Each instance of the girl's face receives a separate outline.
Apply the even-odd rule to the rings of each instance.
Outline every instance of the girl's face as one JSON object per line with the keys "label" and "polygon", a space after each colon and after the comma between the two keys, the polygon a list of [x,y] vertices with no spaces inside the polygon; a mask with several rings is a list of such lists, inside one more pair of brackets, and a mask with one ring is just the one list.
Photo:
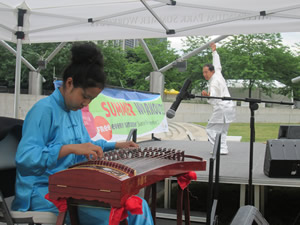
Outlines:
{"label": "girl's face", "polygon": [[69,77],[65,83],[63,92],[61,89],[63,95],[67,109],[75,111],[81,109],[86,106],[96,97],[101,93],[102,89],[101,89],[97,87],[92,87],[84,89],[79,87],[75,88],[73,85],[73,81],[71,77]]}

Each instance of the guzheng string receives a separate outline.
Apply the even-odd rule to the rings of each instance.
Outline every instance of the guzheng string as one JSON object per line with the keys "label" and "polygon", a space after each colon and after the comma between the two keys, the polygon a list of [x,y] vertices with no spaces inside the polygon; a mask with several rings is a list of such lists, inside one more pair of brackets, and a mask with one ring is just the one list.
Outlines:
{"label": "guzheng string", "polygon": [[[145,150],[147,151],[140,151],[132,150],[134,151],[129,150],[125,150],[126,154],[127,152],[127,157],[122,157],[118,159],[117,158],[118,162],[126,161],[126,162],[130,163],[131,161],[136,162],[136,159],[144,160],[155,159],[166,158],[170,156],[170,157],[176,153],[174,152],[168,152],[168,154],[160,155],[156,154],[159,153],[155,150],[150,149],[148,152],[146,148]],[[115,161],[117,159],[112,159],[112,161]]]}
{"label": "guzheng string", "polygon": [[183,151],[177,151],[176,153],[175,149],[168,149],[170,150],[162,149],[156,149],[152,150],[151,148],[149,149],[145,149],[142,151],[134,151],[130,152],[129,150],[129,153],[131,153],[131,157],[126,159],[123,158],[119,160],[126,160],[131,159],[132,161],[136,161],[137,157],[139,159],[149,160],[150,159],[156,160],[157,159],[172,159],[176,160],[176,156],[180,161],[180,157],[178,156],[182,156]]}
{"label": "guzheng string", "polygon": [[149,167],[157,165],[158,159],[164,159],[163,164],[172,164],[177,161],[184,161],[184,151],[174,150],[176,149],[156,148],[152,149],[152,147],[148,148],[147,147],[144,149],[139,148],[133,149],[120,149],[112,151],[105,152],[102,158],[95,161],[91,160],[94,163],[105,166],[109,167],[113,167],[117,169],[121,169],[124,172],[130,174],[138,169],[139,173],[150,168]]}
{"label": "guzheng string", "polygon": [[[115,150],[118,152],[111,152],[105,153],[107,157],[106,158],[104,154],[104,159],[109,157],[111,158],[107,160],[116,161],[118,161],[117,162],[133,168],[137,167],[141,165],[151,164],[151,162],[157,162],[157,160],[164,160],[179,161],[183,161],[184,157],[184,152],[182,151],[177,150],[173,149],[168,149],[168,151],[165,147],[164,149],[159,148],[159,149],[146,148],[142,150],[140,148],[138,149],[129,149]],[[124,155],[125,153],[125,157],[122,157],[122,153]]]}

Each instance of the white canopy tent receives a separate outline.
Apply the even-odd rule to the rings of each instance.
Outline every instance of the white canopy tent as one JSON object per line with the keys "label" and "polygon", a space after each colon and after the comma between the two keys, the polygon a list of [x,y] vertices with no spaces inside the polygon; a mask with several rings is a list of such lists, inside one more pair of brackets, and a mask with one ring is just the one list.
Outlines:
{"label": "white canopy tent", "polygon": [[87,40],[100,40],[157,38],[175,36],[235,34],[290,32],[300,31],[300,2],[296,0],[213,0],[207,1],[199,0],[83,0],[10,0],[0,0],[0,40],[16,42],[17,20],[18,9],[24,9],[24,24],[23,29],[25,36],[23,43],[56,42]]}
{"label": "white canopy tent", "polygon": [[200,0],[85,0],[0,0],[0,40],[8,41],[17,43],[16,77],[15,82],[15,117],[17,117],[18,96],[20,91],[20,71],[21,65],[22,43],[65,42],[72,41],[95,40],[133,39],[154,38],[197,35],[224,35],[258,33],[289,32],[295,32],[300,31],[300,4],[298,0],[212,0],[208,1]]}

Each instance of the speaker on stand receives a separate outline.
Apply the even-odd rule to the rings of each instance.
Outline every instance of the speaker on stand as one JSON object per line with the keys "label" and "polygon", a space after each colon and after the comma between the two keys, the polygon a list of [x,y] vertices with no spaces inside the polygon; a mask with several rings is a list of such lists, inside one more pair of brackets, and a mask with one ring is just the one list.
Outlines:
{"label": "speaker on stand", "polygon": [[[300,125],[281,125],[279,129],[278,138],[279,139],[269,140],[267,142],[265,155],[264,168],[264,173],[268,176],[274,178],[300,178]],[[295,220],[293,221],[292,225],[296,225],[300,217],[300,211],[296,216]]]}
{"label": "speaker on stand", "polygon": [[294,177],[299,178],[300,176],[300,139],[275,139],[273,140],[268,140],[267,142],[265,155],[264,168],[264,172],[267,176],[275,178],[290,178]]}

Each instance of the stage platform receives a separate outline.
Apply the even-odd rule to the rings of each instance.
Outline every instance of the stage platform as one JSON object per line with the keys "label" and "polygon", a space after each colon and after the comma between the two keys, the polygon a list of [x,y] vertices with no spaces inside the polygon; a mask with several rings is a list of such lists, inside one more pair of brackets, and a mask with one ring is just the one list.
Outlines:
{"label": "stage platform", "polygon": [[[221,155],[220,164],[220,183],[240,185],[240,206],[246,205],[245,204],[246,185],[248,184],[249,170],[249,165],[250,143],[246,142],[228,142],[229,154],[227,155]],[[254,205],[264,214],[264,187],[267,186],[292,187],[300,187],[300,179],[294,178],[271,178],[265,175],[263,171],[266,144],[260,143],[254,143],[253,168],[253,178],[252,182],[254,187]],[[186,154],[199,156],[208,161],[211,156],[212,146],[208,141],[186,141],[168,140],[166,141],[147,141],[139,143],[141,147],[157,147],[170,148],[178,150],[184,150]],[[208,182],[208,170],[197,172],[197,181],[202,182]],[[169,205],[168,203],[169,199],[165,197],[165,206]],[[167,189],[164,195],[168,196]]]}

